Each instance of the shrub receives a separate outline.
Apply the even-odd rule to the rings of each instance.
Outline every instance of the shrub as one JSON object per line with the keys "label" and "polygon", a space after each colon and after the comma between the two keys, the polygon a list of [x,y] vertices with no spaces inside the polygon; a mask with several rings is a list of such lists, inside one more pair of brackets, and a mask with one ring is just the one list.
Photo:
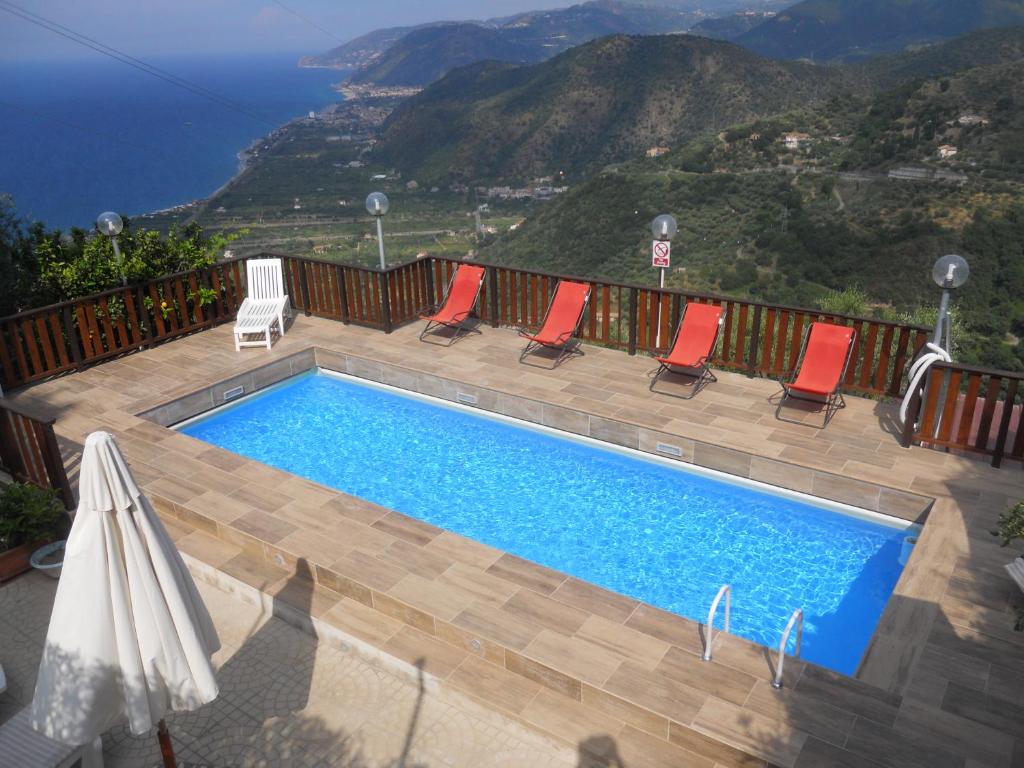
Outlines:
{"label": "shrub", "polygon": [[1002,538],[1002,546],[1007,546],[1016,539],[1024,540],[1024,502],[1019,502],[999,516],[997,529],[991,531],[992,535]]}
{"label": "shrub", "polygon": [[34,485],[23,483],[12,483],[0,492],[0,551],[41,540],[62,536],[67,530],[69,519],[58,500],[56,491],[42,489]]}

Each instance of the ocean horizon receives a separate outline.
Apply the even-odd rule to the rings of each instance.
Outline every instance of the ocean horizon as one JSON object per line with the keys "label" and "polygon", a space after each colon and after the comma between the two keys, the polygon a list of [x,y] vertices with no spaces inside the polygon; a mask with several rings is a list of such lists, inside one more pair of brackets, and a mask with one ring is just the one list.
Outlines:
{"label": "ocean horizon", "polygon": [[254,142],[290,120],[343,99],[331,86],[345,78],[342,71],[298,68],[299,53],[148,58],[149,63],[222,96],[244,108],[246,115],[107,58],[3,63],[0,76],[0,194],[12,194],[19,216],[54,227],[90,227],[98,214],[108,209],[131,216],[166,209],[211,195],[239,171],[239,154]]}

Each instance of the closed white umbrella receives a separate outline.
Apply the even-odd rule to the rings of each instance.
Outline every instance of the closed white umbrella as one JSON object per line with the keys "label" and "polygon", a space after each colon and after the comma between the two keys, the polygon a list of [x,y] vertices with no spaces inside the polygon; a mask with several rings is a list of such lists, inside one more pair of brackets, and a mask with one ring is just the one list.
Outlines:
{"label": "closed white umbrella", "polygon": [[125,720],[134,734],[144,734],[158,723],[165,764],[175,764],[163,718],[167,712],[193,710],[217,697],[218,690],[210,657],[220,646],[213,623],[178,552],[147,498],[139,489],[111,434],[95,431],[86,440],[80,471],[78,509],[70,532],[32,704],[32,727],[53,739],[68,744],[86,744]]}

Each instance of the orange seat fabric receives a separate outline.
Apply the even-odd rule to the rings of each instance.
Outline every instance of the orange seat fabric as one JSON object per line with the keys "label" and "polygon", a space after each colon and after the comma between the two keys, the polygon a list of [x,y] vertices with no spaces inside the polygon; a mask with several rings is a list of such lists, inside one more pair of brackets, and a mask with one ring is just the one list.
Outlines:
{"label": "orange seat fabric", "polygon": [[528,339],[543,345],[554,346],[564,345],[573,335],[590,292],[590,285],[563,280],[558,284],[554,298],[540,330],[534,335],[524,335]]}
{"label": "orange seat fabric", "polygon": [[788,388],[815,395],[830,395],[838,389],[853,338],[854,328],[818,322],[812,324],[810,331],[805,355],[796,379]]}
{"label": "orange seat fabric", "polygon": [[446,325],[457,324],[466,318],[475,304],[484,273],[484,267],[464,264],[458,267],[453,283],[443,307],[433,316],[422,315],[421,319]]}
{"label": "orange seat fabric", "polygon": [[689,368],[700,368],[712,351],[711,347],[715,343],[723,310],[720,306],[705,304],[691,303],[686,306],[681,327],[677,335],[675,344],[667,357],[655,357],[656,360],[666,365]]}

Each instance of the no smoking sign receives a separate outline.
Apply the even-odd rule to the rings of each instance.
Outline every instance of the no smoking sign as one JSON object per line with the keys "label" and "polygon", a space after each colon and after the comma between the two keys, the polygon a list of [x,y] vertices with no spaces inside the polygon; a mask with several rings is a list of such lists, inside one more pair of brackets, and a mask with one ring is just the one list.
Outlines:
{"label": "no smoking sign", "polygon": [[652,267],[659,268],[669,268],[671,255],[671,243],[667,241],[657,241],[653,241],[652,254]]}

